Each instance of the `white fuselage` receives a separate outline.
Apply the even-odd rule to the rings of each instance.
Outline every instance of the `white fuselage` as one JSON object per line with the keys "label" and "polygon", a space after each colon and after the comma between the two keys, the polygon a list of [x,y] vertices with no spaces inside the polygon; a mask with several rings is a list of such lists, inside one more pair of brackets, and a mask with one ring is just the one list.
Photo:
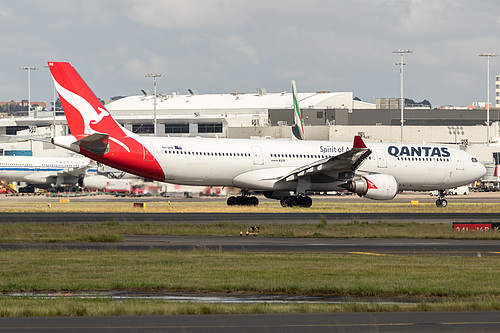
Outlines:
{"label": "white fuselage", "polygon": [[45,185],[49,186],[53,185],[74,184],[78,181],[79,176],[83,176],[88,172],[94,172],[98,171],[95,167],[88,170],[82,170],[78,172],[69,172],[69,171],[83,168],[91,163],[90,158],[76,157],[45,157],[23,156],[0,156],[0,179],[4,179],[10,182],[24,182],[42,187]]}
{"label": "white fuselage", "polygon": [[[295,190],[297,183],[291,182],[276,184],[277,179],[295,169],[316,161],[338,155],[352,148],[351,142],[236,139],[176,138],[159,138],[141,137],[140,141],[149,149],[153,151],[154,156],[163,168],[166,182],[189,185],[232,186],[257,190]],[[367,147],[372,150],[372,154],[356,169],[356,174],[390,174],[396,179],[400,190],[418,190],[443,189],[471,183],[484,175],[486,169],[473,156],[463,151],[438,145],[386,143],[366,143]],[[343,181],[333,181],[327,177],[316,176],[310,179],[310,190],[338,190]]]}

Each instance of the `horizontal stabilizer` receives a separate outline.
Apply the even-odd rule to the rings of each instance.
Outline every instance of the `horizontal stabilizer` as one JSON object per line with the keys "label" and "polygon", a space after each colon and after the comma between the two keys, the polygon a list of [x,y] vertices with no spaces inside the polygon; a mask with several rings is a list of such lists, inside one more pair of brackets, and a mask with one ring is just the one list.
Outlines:
{"label": "horizontal stabilizer", "polygon": [[1,137],[8,137],[13,138],[30,141],[36,141],[48,143],[52,143],[50,139],[41,138],[33,137],[28,137],[13,135],[4,134],[0,134]]}
{"label": "horizontal stabilizer", "polygon": [[94,133],[75,142],[73,144],[78,146],[96,155],[103,155],[107,152],[109,147],[108,143],[109,139],[109,135],[100,133]]}

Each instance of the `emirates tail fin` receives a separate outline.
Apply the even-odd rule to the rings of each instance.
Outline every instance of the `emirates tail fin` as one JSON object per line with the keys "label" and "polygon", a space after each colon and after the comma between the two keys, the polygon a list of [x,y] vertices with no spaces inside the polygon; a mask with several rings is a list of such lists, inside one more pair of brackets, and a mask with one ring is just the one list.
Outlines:
{"label": "emirates tail fin", "polygon": [[305,140],[304,127],[302,116],[298,101],[297,94],[297,90],[296,85],[294,80],[291,81],[292,88],[292,92],[294,111],[294,124],[292,127],[292,133],[295,138],[299,140]]}

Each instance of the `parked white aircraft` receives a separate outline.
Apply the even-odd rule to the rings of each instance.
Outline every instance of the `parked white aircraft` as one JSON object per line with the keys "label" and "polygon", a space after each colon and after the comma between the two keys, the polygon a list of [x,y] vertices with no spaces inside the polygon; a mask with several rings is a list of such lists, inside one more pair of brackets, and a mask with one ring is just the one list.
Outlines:
{"label": "parked white aircraft", "polygon": [[34,187],[44,188],[48,188],[52,187],[57,188],[66,185],[82,185],[84,179],[87,174],[95,174],[97,170],[96,164],[88,158],[76,157],[45,157],[23,156],[0,156],[0,179],[4,179],[9,182],[26,182],[28,185],[22,191],[29,192],[33,192]]}
{"label": "parked white aircraft", "polygon": [[[348,190],[370,199],[388,200],[394,198],[399,190],[441,190],[436,204],[442,206],[447,204],[442,190],[470,183],[484,175],[486,170],[474,157],[463,151],[438,145],[389,143],[370,143],[368,148],[360,137],[355,137],[353,146],[345,142],[202,138],[160,137],[141,137],[129,131],[117,123],[70,64],[65,62],[48,62],[49,68],[53,77],[72,135],[52,138],[52,143],[118,169],[150,179],[183,185],[232,186],[242,189],[242,196],[228,198],[228,204],[258,204],[258,199],[249,193],[254,192],[280,200],[283,206],[311,206],[313,200],[306,194],[310,191],[323,191]],[[298,138],[303,138],[303,129],[299,128]]]}

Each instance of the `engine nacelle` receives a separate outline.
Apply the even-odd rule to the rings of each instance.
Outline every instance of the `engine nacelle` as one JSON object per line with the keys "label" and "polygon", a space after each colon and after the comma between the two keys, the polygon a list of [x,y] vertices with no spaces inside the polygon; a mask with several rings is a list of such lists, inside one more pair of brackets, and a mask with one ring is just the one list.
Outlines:
{"label": "engine nacelle", "polygon": [[83,187],[91,189],[101,190],[106,188],[107,184],[109,180],[106,176],[100,175],[94,175],[92,176],[86,176],[83,180]]}
{"label": "engine nacelle", "polygon": [[396,180],[393,176],[385,174],[376,174],[363,177],[359,179],[353,180],[341,186],[345,188],[349,191],[356,193],[361,196],[371,199],[380,200],[389,200],[393,199],[396,195],[398,191],[398,184]]}

